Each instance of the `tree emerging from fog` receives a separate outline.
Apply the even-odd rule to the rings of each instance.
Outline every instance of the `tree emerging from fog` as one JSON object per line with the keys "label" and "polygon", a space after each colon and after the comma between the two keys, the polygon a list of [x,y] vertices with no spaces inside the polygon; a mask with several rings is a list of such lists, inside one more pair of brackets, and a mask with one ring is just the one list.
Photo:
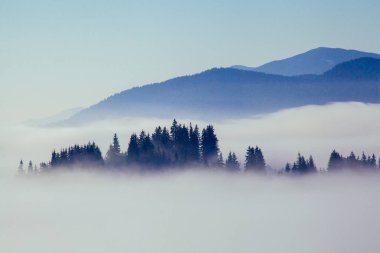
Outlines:
{"label": "tree emerging from fog", "polygon": [[[122,152],[118,136],[115,134],[104,159],[98,146],[93,142],[83,146],[75,145],[71,147],[63,149],[59,152],[55,151],[52,152],[51,159],[47,164],[41,162],[41,170],[53,170],[57,168],[71,168],[75,166],[86,167],[93,167],[111,169],[137,168],[152,169],[158,169],[174,167],[178,168],[183,167],[197,166],[212,167],[224,167],[223,157],[219,149],[218,139],[213,126],[209,125],[201,131],[197,125],[193,126],[190,122],[189,126],[179,123],[174,119],[170,128],[157,126],[152,134],[148,133],[143,130],[138,134],[134,133],[130,136],[127,152]],[[228,169],[232,168],[239,169],[240,166],[237,160],[235,153],[233,153],[233,158],[227,159]]]}
{"label": "tree emerging from fog", "polygon": [[[40,163],[40,171],[52,171],[64,168],[72,169],[77,168],[124,169],[136,169],[159,170],[167,168],[201,167],[206,168],[222,168],[228,171],[250,171],[256,173],[265,173],[272,168],[266,164],[262,150],[257,146],[249,146],[246,150],[244,163],[242,167],[235,152],[230,152],[225,161],[219,147],[219,140],[212,125],[208,125],[201,131],[198,126],[180,124],[174,119],[170,127],[157,126],[152,134],[141,130],[139,134],[134,133],[130,136],[127,150],[123,152],[116,132],[104,158],[99,147],[93,142],[83,145],[74,145],[59,151],[53,150],[49,163]],[[347,168],[360,170],[367,169],[379,169],[375,154],[367,155],[363,152],[361,156],[357,156],[352,152],[345,158],[334,149],[330,156],[327,168],[322,171],[337,171]],[[306,174],[319,172],[312,156],[306,158],[299,153],[295,162],[286,164],[284,168],[277,171],[289,174]],[[37,173],[36,165],[29,161],[26,174]],[[21,160],[18,167],[18,174],[24,174],[23,161]]]}

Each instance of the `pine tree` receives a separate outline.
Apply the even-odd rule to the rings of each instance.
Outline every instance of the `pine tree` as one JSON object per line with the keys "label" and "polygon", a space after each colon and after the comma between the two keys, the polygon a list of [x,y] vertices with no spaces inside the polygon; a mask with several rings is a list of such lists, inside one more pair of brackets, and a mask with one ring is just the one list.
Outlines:
{"label": "pine tree", "polygon": [[175,140],[175,136],[178,128],[178,123],[175,118],[172,123],[172,125],[170,129],[170,133],[172,141],[173,140]]}
{"label": "pine tree", "polygon": [[[358,161],[355,154],[353,153],[355,152],[351,152],[349,156],[346,158],[346,162],[345,166],[349,168],[356,168],[358,165]],[[343,158],[342,159],[343,161]]]}
{"label": "pine tree", "polygon": [[307,162],[307,171],[309,172],[313,172],[317,171],[317,169],[315,165],[313,157],[310,155],[309,160]]}
{"label": "pine tree", "polygon": [[333,150],[330,156],[328,164],[328,171],[330,171],[339,170],[343,168],[343,158],[339,153],[334,150]]}
{"label": "pine tree", "polygon": [[228,158],[226,159],[225,166],[226,168],[232,171],[239,171],[240,169],[240,164],[237,159],[236,154],[234,153],[229,152]]}
{"label": "pine tree", "polygon": [[302,174],[303,173],[307,172],[307,168],[308,168],[306,160],[299,152],[298,154],[297,161],[295,162],[295,166],[293,166],[292,171],[298,173]]}
{"label": "pine tree", "polygon": [[191,162],[198,163],[200,160],[200,138],[198,126],[196,125],[194,129],[193,130],[191,123],[189,132],[190,138],[190,151],[189,153]]}
{"label": "pine tree", "polygon": [[120,146],[118,138],[116,133],[115,132],[113,139],[113,149],[116,155],[120,155],[121,149],[120,151]]}
{"label": "pine tree", "polygon": [[33,172],[33,165],[32,161],[29,161],[28,168],[28,174],[32,174]]}
{"label": "pine tree", "polygon": [[291,172],[291,168],[289,163],[286,163],[285,169],[283,170],[287,173],[290,173]]}
{"label": "pine tree", "polygon": [[201,153],[203,161],[206,167],[207,166],[216,166],[216,165],[218,158],[219,147],[218,146],[218,140],[215,134],[214,129],[212,125],[208,125],[205,129],[202,130]]}
{"label": "pine tree", "polygon": [[256,146],[255,151],[256,161],[256,165],[257,169],[262,170],[264,170],[266,165],[265,162],[264,157],[262,153],[261,149]]}
{"label": "pine tree", "polygon": [[23,160],[20,160],[20,162],[18,168],[18,172],[19,174],[23,174],[24,173],[23,166]]}
{"label": "pine tree", "polygon": [[123,160],[120,147],[119,141],[116,133],[115,133],[113,138],[113,142],[109,147],[109,149],[106,154],[106,162],[108,166],[115,167],[121,167],[119,166],[123,165]]}
{"label": "pine tree", "polygon": [[266,165],[265,164],[265,160],[263,155],[261,149],[256,146],[255,148],[254,148],[250,146],[247,149],[246,153],[245,162],[245,169],[248,170],[252,170],[264,172],[265,170]]}
{"label": "pine tree", "polygon": [[370,159],[370,163],[369,161],[370,168],[374,169],[375,167],[376,169],[376,157],[373,153],[371,158]]}
{"label": "pine tree", "polygon": [[127,161],[130,163],[134,163],[138,162],[140,152],[139,149],[138,138],[136,134],[132,134],[130,138],[130,141],[128,146],[127,155]]}
{"label": "pine tree", "polygon": [[245,159],[245,169],[248,170],[254,168],[256,164],[255,151],[256,150],[252,147],[250,145],[247,149]]}
{"label": "pine tree", "polygon": [[221,168],[223,168],[225,166],[222,153],[220,152],[218,156],[218,158],[217,162],[216,167]]}
{"label": "pine tree", "polygon": [[151,139],[149,134],[147,135],[145,135],[141,141],[140,139],[141,144],[140,151],[140,157],[139,161],[144,164],[146,165],[151,164],[149,165],[154,165],[154,146]]}

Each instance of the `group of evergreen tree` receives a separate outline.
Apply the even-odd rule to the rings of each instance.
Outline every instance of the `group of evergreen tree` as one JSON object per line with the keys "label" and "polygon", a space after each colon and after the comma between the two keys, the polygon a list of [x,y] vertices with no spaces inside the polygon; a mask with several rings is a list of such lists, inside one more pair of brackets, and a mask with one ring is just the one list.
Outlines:
{"label": "group of evergreen tree", "polygon": [[263,154],[261,150],[261,149],[256,146],[255,148],[249,146],[246,152],[245,161],[245,169],[249,171],[249,170],[256,171],[265,171],[265,162]]}
{"label": "group of evergreen tree", "polygon": [[[28,174],[34,174],[38,172],[37,166],[35,164],[34,167],[32,161],[29,161],[27,171]],[[18,172],[19,174],[23,174],[25,173],[23,165],[24,165],[23,160],[20,160],[19,166],[18,168]]]}
{"label": "group of evergreen tree", "polygon": [[63,149],[59,152],[53,151],[51,157],[49,164],[51,168],[64,167],[69,168],[75,166],[102,166],[104,162],[102,156],[102,154],[98,146],[93,142],[82,146],[76,145],[70,147],[65,149]]}
{"label": "group of evergreen tree", "polygon": [[367,155],[363,152],[361,157],[357,156],[356,156],[354,152],[351,152],[349,156],[345,157],[344,157],[335,150],[333,150],[330,156],[328,164],[328,170],[331,171],[337,171],[343,169],[375,169],[380,167],[380,159],[379,162],[379,166],[377,166],[377,162],[376,157],[374,154],[370,155]]}
{"label": "group of evergreen tree", "polygon": [[283,171],[286,173],[304,174],[306,173],[317,172],[317,169],[312,156],[309,157],[309,159],[304,159],[306,158],[299,153],[296,161],[294,162],[292,166],[288,163],[286,165]]}
{"label": "group of evergreen tree", "polygon": [[[135,134],[132,134],[129,141],[127,152],[121,155],[124,161],[120,166],[130,166],[151,167],[158,168],[174,166],[178,167],[182,166],[199,165],[203,160],[206,165],[212,165],[207,162],[212,157],[206,152],[213,152],[216,158],[219,152],[218,143],[215,135],[216,142],[214,142],[214,146],[210,145],[210,141],[205,134],[203,137],[203,133],[209,131],[214,131],[211,125],[207,126],[202,132],[202,136],[201,138],[198,126],[193,127],[191,122],[189,128],[188,126],[180,124],[174,119],[169,131],[166,127],[157,126],[152,135],[148,134],[143,130],[139,135]],[[106,159],[106,163],[112,163],[112,159]]]}
{"label": "group of evergreen tree", "polygon": [[[241,169],[237,156],[234,152],[230,152],[226,160],[223,160],[223,156],[219,148],[218,140],[213,126],[209,125],[200,131],[197,125],[193,126],[191,123],[187,126],[179,123],[174,119],[170,128],[158,126],[151,135],[143,130],[138,135],[134,133],[130,136],[128,147],[126,152],[122,152],[118,136],[114,134],[112,143],[109,148],[104,159],[98,146],[93,142],[82,146],[76,145],[60,150],[60,152],[53,150],[49,163],[40,163],[40,170],[45,170],[63,167],[69,168],[74,166],[83,167],[130,168],[152,168],[156,169],[170,167],[184,167],[199,166],[225,168],[231,171],[240,171]],[[248,170],[265,170],[265,162],[261,149],[257,147],[248,147],[246,156],[245,167]],[[22,171],[22,163],[20,166]]]}
{"label": "group of evergreen tree", "polygon": [[200,132],[198,126],[180,124],[174,119],[170,129],[160,126],[156,127],[152,135],[142,130],[139,135],[133,133],[130,138],[127,151],[123,153],[120,146],[118,135],[114,134],[112,143],[109,147],[104,160],[99,148],[94,142],[81,146],[77,145],[64,149],[59,152],[53,151],[51,157],[49,164],[41,163],[41,169],[80,166],[104,166],[108,168],[140,167],[149,168],[178,167],[184,166],[201,165],[208,167],[213,167],[218,166],[221,155],[218,144],[218,139],[216,136],[213,126],[209,125]]}
{"label": "group of evergreen tree", "polygon": [[[82,146],[76,145],[60,150],[60,152],[53,151],[49,163],[40,163],[40,171],[63,167],[67,168],[80,167],[125,168],[137,168],[156,169],[174,167],[178,168],[183,167],[200,166],[218,168],[224,168],[230,171],[242,171],[241,165],[238,158],[234,152],[229,152],[226,160],[223,160],[223,156],[219,149],[218,140],[213,126],[209,125],[201,131],[197,126],[180,124],[174,119],[170,128],[157,126],[152,134],[146,133],[143,129],[138,136],[135,132],[130,136],[128,147],[126,152],[122,152],[120,143],[117,135],[115,134],[104,159],[98,146],[93,142]],[[334,150],[330,156],[327,170],[332,171],[347,168],[366,168],[375,169],[380,167],[380,159],[378,167],[375,155],[367,156],[364,152],[360,158],[352,152],[348,157],[344,157]],[[266,164],[262,150],[258,147],[253,147],[249,146],[246,151],[244,166],[244,171],[266,172]],[[284,173],[303,174],[316,172],[317,169],[312,156],[307,159],[299,153],[297,159],[291,166],[288,162],[283,170]],[[37,166],[30,161],[28,165],[28,174],[37,172]],[[20,174],[24,174],[23,162],[21,159],[18,170]]]}

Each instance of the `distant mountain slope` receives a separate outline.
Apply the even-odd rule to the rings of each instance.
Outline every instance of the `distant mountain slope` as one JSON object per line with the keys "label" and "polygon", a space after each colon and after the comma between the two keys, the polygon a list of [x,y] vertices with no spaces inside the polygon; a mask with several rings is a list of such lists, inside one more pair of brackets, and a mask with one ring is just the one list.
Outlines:
{"label": "distant mountain slope", "polygon": [[212,69],[198,74],[176,78],[163,82],[130,89],[114,95],[78,113],[61,124],[65,125],[78,124],[101,119],[124,117],[128,116],[179,117],[185,117],[209,119],[240,117],[275,111],[281,109],[312,104],[323,104],[331,102],[348,101],[353,101],[375,103],[380,103],[380,82],[379,59],[363,58],[340,64],[322,75],[311,75],[288,77],[241,70],[229,68]]}
{"label": "distant mountain slope", "polygon": [[369,58],[363,57],[365,58],[361,58],[342,63],[330,70],[324,73],[324,77],[337,80],[360,80],[364,79],[369,80],[379,80],[380,68],[380,59]]}
{"label": "distant mountain slope", "polygon": [[68,119],[77,113],[84,109],[85,108],[79,107],[75,107],[77,108],[72,108],[58,113],[54,115],[45,118],[33,119],[27,120],[24,124],[35,127],[46,126]]}
{"label": "distant mountain slope", "polygon": [[320,47],[292,57],[281,60],[274,61],[255,68],[238,65],[231,67],[236,69],[256,71],[265,73],[282,75],[289,76],[312,74],[321,74],[340,63],[359,58],[365,57],[380,58],[380,54],[371,53],[354,50],[349,50],[337,48],[332,48]]}

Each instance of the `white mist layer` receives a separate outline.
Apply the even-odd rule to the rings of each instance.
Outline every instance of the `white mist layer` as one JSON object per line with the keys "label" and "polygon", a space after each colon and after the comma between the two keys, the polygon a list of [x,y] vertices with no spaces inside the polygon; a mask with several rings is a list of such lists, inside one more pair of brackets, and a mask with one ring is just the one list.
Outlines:
{"label": "white mist layer", "polygon": [[[276,169],[284,166],[286,162],[295,161],[298,151],[305,156],[313,155],[318,168],[325,168],[331,151],[335,149],[346,156],[353,150],[358,156],[361,152],[374,153],[378,157],[380,153],[380,105],[376,104],[348,103],[336,103],[323,106],[308,106],[285,110],[255,118],[222,121],[218,122],[204,122],[196,120],[191,120],[195,124],[204,127],[210,123],[214,125],[220,142],[220,147],[225,159],[229,151],[236,152],[241,162],[243,162],[246,148],[250,145],[257,145],[261,147],[268,164]],[[18,165],[20,159],[27,161],[31,160],[36,163],[49,160],[51,151],[75,144],[83,144],[89,141],[94,141],[99,144],[104,156],[115,132],[119,135],[123,151],[126,151],[130,135],[134,132],[138,132],[142,129],[152,132],[157,125],[170,127],[172,119],[156,119],[132,118],[96,123],[81,127],[65,128],[34,128],[23,126],[9,126],[0,128],[0,174],[13,174]],[[188,124],[190,119],[177,119],[182,123]]]}
{"label": "white mist layer", "polygon": [[183,173],[113,178],[109,175],[99,175],[79,173],[50,175],[36,178],[15,178],[7,180],[0,179],[0,252],[77,253],[160,252],[172,253],[183,252],[216,252],[223,253],[237,252],[241,253],[262,252],[354,253],[358,252],[377,253],[380,248],[380,203],[379,199],[380,185],[380,174],[324,174],[302,177],[261,177],[250,174],[230,174],[195,171]]}

